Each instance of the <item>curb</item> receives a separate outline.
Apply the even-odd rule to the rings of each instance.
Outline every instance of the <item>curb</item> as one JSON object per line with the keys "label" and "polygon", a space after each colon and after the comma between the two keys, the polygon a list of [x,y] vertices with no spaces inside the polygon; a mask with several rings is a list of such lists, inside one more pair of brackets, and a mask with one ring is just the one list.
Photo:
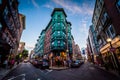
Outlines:
{"label": "curb", "polygon": [[55,70],[59,70],[57,71],[61,70],[65,70],[70,68],[67,67],[63,68],[56,68],[50,67],[50,69]]}
{"label": "curb", "polygon": [[1,79],[1,80],[10,72],[18,66],[20,64],[13,66],[12,68],[5,73],[6,74],[2,76]]}
{"label": "curb", "polygon": [[118,77],[119,79],[120,77],[120,75],[116,73],[109,71],[106,70],[99,66],[95,65],[93,65],[94,67],[102,70],[109,73],[114,75]]}

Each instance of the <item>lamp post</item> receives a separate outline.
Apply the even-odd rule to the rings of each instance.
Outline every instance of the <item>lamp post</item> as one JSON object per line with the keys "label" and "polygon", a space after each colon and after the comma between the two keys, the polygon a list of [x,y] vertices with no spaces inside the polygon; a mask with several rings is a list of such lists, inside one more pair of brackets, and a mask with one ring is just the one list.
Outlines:
{"label": "lamp post", "polygon": [[67,59],[69,60],[69,50],[67,49],[66,51],[67,55]]}
{"label": "lamp post", "polygon": [[[107,39],[107,41],[110,44],[110,52],[111,52],[113,59],[113,61],[115,65],[115,68],[118,72],[120,74],[120,64],[119,64],[116,54],[114,53],[114,51],[113,51],[115,48],[112,45],[111,41],[113,40],[110,38]],[[113,49],[113,50],[112,50]]]}

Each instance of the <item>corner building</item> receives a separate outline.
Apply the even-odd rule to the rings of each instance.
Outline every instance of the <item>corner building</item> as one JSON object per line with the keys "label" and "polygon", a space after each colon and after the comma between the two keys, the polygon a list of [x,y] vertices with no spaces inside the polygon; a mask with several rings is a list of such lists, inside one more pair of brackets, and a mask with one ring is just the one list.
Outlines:
{"label": "corner building", "polygon": [[51,23],[52,21],[52,25],[51,28],[52,26],[51,33],[51,38],[50,42],[52,43],[50,45],[51,51],[50,51],[52,55],[53,53],[54,58],[58,57],[58,56],[62,59],[66,59],[68,57],[70,58],[71,53],[72,55],[72,42],[71,27],[71,23],[66,20],[67,15],[66,14],[62,8],[55,8],[52,13],[51,15],[52,19]]}
{"label": "corner building", "polygon": [[[63,9],[64,8],[55,8],[52,13],[51,15],[51,19],[47,26],[42,32],[45,31],[44,32],[44,41],[42,38],[43,44],[40,46],[45,46],[42,48],[39,47],[39,43],[41,42],[41,39],[39,39],[36,45],[34,51],[35,49],[35,53],[37,51],[36,55],[37,54],[41,54],[40,55],[42,54],[43,57],[46,56],[53,62],[53,66],[54,65],[56,64],[54,63],[56,59],[60,59],[62,61],[66,59],[71,59],[72,57],[72,39],[71,28],[72,30],[71,25],[71,23],[66,20],[67,15],[66,14]],[[43,52],[41,51],[39,50],[43,50]],[[40,34],[43,35],[42,33]]]}

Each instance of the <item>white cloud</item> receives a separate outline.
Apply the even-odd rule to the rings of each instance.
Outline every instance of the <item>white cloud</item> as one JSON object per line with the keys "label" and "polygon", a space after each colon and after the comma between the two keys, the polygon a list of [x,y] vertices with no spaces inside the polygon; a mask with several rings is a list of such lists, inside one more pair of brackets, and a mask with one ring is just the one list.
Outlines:
{"label": "white cloud", "polygon": [[86,47],[86,38],[87,40],[89,26],[87,26],[87,22],[89,21],[83,20],[82,20],[79,25],[79,37],[80,35],[79,40],[78,42],[81,47]]}
{"label": "white cloud", "polygon": [[33,49],[35,47],[31,46],[26,46],[27,49]]}
{"label": "white cloud", "polygon": [[26,42],[25,48],[30,51],[34,49],[35,44],[33,42],[29,42],[32,44],[30,44]]}
{"label": "white cloud", "polygon": [[51,9],[53,9],[53,6],[49,4],[45,4],[44,7]]}
{"label": "white cloud", "polygon": [[40,7],[35,1],[36,0],[31,0],[33,5],[37,8],[41,8]]}
{"label": "white cloud", "polygon": [[74,14],[83,14],[92,15],[93,14],[93,10],[92,7],[91,9],[89,5],[84,3],[80,6],[79,6],[73,2],[72,2],[68,0],[64,1],[66,0],[52,0],[54,3],[66,9]]}
{"label": "white cloud", "polygon": [[80,25],[79,30],[80,32],[86,35],[88,34],[88,29],[89,27],[87,25],[87,21],[81,21],[79,25]]}

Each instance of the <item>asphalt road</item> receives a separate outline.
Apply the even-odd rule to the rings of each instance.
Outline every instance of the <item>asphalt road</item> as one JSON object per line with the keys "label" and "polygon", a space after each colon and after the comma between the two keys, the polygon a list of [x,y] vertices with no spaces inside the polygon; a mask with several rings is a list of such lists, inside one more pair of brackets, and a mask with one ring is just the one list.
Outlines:
{"label": "asphalt road", "polygon": [[1,80],[120,80],[120,78],[115,75],[101,69],[96,67],[93,65],[89,63],[86,63],[82,65],[78,68],[72,68],[64,70],[41,70],[37,68],[35,68],[32,64],[28,63],[22,63],[19,65],[14,69],[7,75]]}
{"label": "asphalt road", "polygon": [[114,74],[99,68],[100,67],[97,67],[87,62],[88,63],[85,63],[78,68],[71,68],[66,70],[56,71],[55,70],[48,74],[50,76],[54,79],[57,80],[120,80],[120,77],[115,75]]}
{"label": "asphalt road", "polygon": [[[22,63],[20,64],[14,69],[3,78],[2,80],[55,80],[53,79],[48,76],[46,76],[46,73],[37,68],[35,68],[32,64],[28,63]],[[50,70],[47,71],[47,72],[48,73]]]}

